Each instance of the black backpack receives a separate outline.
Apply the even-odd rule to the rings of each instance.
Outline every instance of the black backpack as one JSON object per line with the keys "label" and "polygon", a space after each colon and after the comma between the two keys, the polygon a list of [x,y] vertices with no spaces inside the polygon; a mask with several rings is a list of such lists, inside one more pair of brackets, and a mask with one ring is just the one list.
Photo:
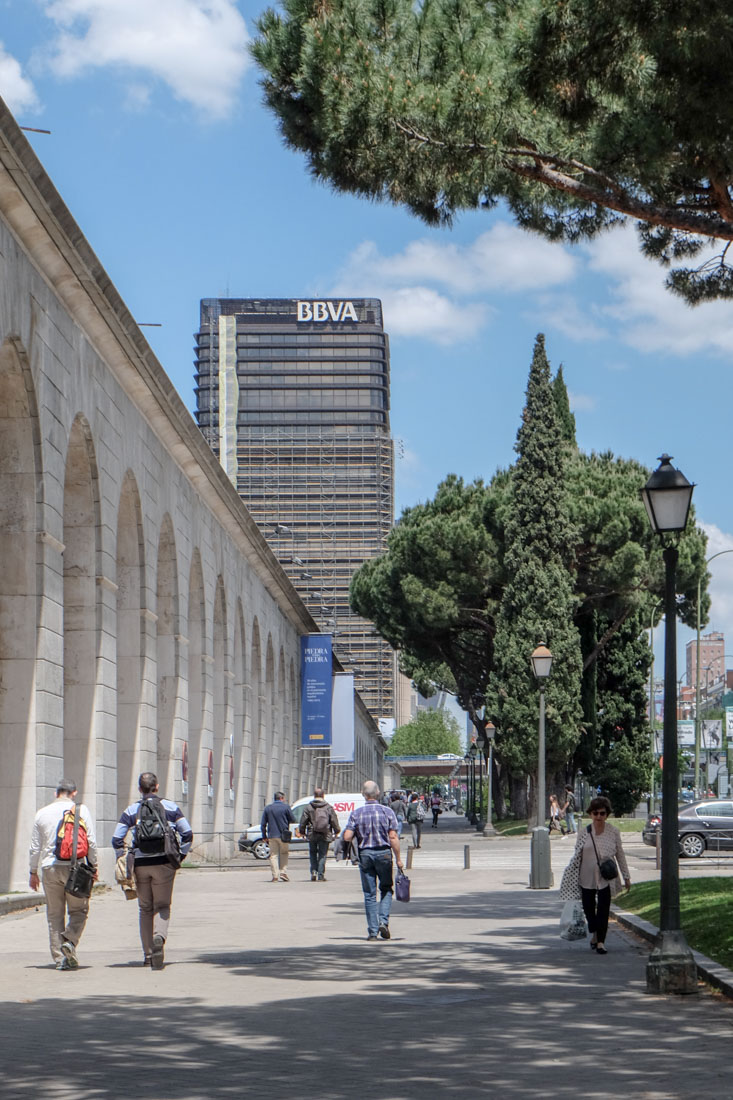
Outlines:
{"label": "black backpack", "polygon": [[149,796],[141,799],[136,821],[136,846],[143,855],[164,855],[166,851],[166,835],[168,831],[168,825],[165,809],[157,796]]}

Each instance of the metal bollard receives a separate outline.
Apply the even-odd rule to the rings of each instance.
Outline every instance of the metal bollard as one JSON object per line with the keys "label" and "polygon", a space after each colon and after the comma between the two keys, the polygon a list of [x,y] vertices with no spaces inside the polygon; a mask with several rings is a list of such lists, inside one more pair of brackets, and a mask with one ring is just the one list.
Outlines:
{"label": "metal bollard", "polygon": [[471,864],[470,855],[470,845],[464,845],[464,869],[470,869]]}
{"label": "metal bollard", "polygon": [[407,851],[406,868],[408,870],[412,868],[413,855],[414,847],[410,846]]}
{"label": "metal bollard", "polygon": [[656,840],[656,868],[658,871],[661,867],[661,827],[658,827],[657,831]]}

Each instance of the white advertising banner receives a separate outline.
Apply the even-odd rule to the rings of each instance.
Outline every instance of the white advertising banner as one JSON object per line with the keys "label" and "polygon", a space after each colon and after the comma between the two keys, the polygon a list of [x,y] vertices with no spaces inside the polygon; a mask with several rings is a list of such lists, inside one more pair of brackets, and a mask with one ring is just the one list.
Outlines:
{"label": "white advertising banner", "polygon": [[330,759],[332,763],[353,763],[355,759],[354,689],[354,675],[350,673],[335,673],[333,677],[331,718],[331,738]]}

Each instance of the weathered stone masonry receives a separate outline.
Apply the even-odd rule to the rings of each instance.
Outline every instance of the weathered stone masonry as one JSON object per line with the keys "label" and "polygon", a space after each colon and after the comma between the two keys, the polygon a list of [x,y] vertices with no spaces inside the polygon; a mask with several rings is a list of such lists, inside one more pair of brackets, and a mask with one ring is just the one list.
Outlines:
{"label": "weathered stone masonry", "polygon": [[100,842],[106,846],[121,809],[133,798],[140,769],[156,770],[165,792],[182,804],[199,835],[236,832],[259,814],[263,802],[279,785],[293,798],[324,780],[334,789],[355,789],[364,778],[380,776],[384,744],[363,705],[357,700],[357,765],[329,770],[322,754],[299,750],[299,635],[317,628],[313,622],[12,117],[0,100],[0,836],[0,892],[27,883],[27,848],[33,814],[52,797],[58,776],[70,774],[96,818]]}

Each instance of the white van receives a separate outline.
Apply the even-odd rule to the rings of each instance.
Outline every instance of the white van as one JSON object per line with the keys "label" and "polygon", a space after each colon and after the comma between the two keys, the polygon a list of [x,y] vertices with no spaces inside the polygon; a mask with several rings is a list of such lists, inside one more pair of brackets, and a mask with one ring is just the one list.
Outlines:
{"label": "white van", "polygon": [[[361,792],[353,793],[329,793],[324,794],[325,801],[331,805],[336,812],[341,830],[343,831],[353,810],[364,805],[365,800]],[[262,837],[259,825],[250,825],[239,837],[238,846],[240,851],[244,852],[248,851],[258,859],[263,860],[269,858],[269,845]],[[295,845],[305,843],[305,838],[301,836],[297,828],[304,810],[313,798],[312,794],[297,800],[291,806],[297,824],[293,828],[293,838],[291,843]]]}

